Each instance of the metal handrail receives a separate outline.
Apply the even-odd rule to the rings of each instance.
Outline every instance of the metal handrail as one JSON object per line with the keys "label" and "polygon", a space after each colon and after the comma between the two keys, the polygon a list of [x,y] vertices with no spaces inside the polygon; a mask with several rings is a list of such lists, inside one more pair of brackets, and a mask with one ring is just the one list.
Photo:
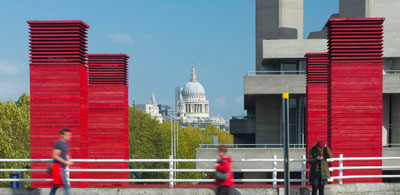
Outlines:
{"label": "metal handrail", "polygon": [[[267,75],[303,75],[307,73],[306,70],[289,71],[285,71],[280,70],[276,71],[247,71],[246,76],[250,76]],[[398,75],[400,74],[400,70],[383,70],[383,74],[386,75]]]}
{"label": "metal handrail", "polygon": [[390,74],[396,75],[400,74],[400,70],[383,70],[383,74],[386,75],[392,75]]}
{"label": "metal handrail", "polygon": [[[150,163],[155,162],[168,162],[170,169],[74,169],[66,168],[67,173],[72,172],[169,172],[171,176],[167,179],[79,179],[73,178],[67,180],[70,182],[169,182],[172,189],[176,181],[177,182],[213,182],[215,179],[174,179],[173,174],[179,172],[214,172],[216,169],[176,169],[173,165],[174,162],[215,162],[217,159],[175,159],[169,158],[171,159],[73,159],[72,162],[106,162],[110,163],[121,162],[146,162]],[[339,161],[339,167],[330,167],[329,171],[339,170],[339,176],[332,176],[329,181],[338,180],[341,185],[343,179],[356,178],[399,178],[400,175],[343,175],[343,170],[352,170],[385,169],[400,170],[400,166],[349,166],[345,167],[343,163],[344,161],[353,160],[351,161],[357,160],[361,161],[366,160],[400,160],[400,157],[350,157],[344,158],[341,153],[338,158],[334,158],[326,159],[330,162]],[[279,159],[274,154],[272,159],[233,159],[233,162],[271,162],[273,168],[269,169],[233,169],[233,172],[272,172],[273,179],[234,179],[234,182],[272,182],[274,187],[276,188],[277,182],[282,182],[285,180],[277,178],[277,173],[285,171],[282,169],[278,169],[278,162],[283,162],[283,159]],[[300,182],[304,188],[307,182],[306,173],[310,170],[306,168],[306,158],[304,154],[300,159],[289,159],[290,162],[301,163],[301,168],[294,169],[290,169],[291,172],[301,172],[301,179],[290,179],[291,182]],[[0,159],[0,162],[51,162],[53,159]],[[0,172],[44,172],[48,169],[0,169]],[[52,181],[52,179],[4,179],[0,178],[0,182],[12,182],[25,181],[29,182]]]}
{"label": "metal handrail", "polygon": [[[245,148],[247,147],[245,146],[250,146],[246,148],[254,147],[259,148],[283,148],[283,144],[199,144],[200,148],[204,149],[211,148],[215,148],[219,146],[220,145],[224,145],[229,148]],[[292,148],[305,148],[306,144],[289,144],[289,147]]]}
{"label": "metal handrail", "polygon": [[246,75],[246,76],[250,76],[267,75],[302,75],[306,74],[306,72],[305,70],[295,71],[282,71],[278,70],[280,71],[248,71]]}

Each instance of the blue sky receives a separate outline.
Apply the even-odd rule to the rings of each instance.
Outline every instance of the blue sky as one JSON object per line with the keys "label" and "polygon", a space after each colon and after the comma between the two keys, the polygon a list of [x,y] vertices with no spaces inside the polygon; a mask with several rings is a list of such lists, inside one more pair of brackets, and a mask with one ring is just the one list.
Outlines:
{"label": "blue sky", "polygon": [[[89,53],[127,53],[131,58],[129,62],[129,104],[134,99],[137,104],[147,103],[150,99],[151,93],[155,92],[158,103],[167,104],[174,107],[174,90],[176,86],[182,86],[189,80],[192,62],[196,63],[197,79],[203,84],[210,102],[210,111],[213,116],[219,114],[226,119],[244,113],[243,104],[243,77],[247,71],[255,70],[255,0],[151,0],[134,0],[104,1],[86,0],[52,1],[34,0],[7,1],[3,0],[0,5],[0,101],[15,100],[24,92],[29,93],[29,58],[28,29],[27,20],[70,20],[79,19],[90,25],[88,43]],[[304,0],[304,27],[305,35],[312,31],[320,30],[331,14],[338,12],[338,0]]]}

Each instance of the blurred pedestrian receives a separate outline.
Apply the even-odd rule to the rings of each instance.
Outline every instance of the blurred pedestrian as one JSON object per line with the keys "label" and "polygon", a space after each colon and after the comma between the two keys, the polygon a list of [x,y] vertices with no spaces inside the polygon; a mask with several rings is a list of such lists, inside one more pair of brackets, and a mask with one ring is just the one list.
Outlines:
{"label": "blurred pedestrian", "polygon": [[215,164],[216,171],[215,176],[215,184],[218,186],[216,190],[216,194],[219,195],[230,195],[230,188],[233,184],[233,175],[231,163],[232,162],[232,158],[228,156],[227,155],[227,150],[226,146],[222,145],[221,144],[218,148],[219,159],[218,160]]}
{"label": "blurred pedestrian", "polygon": [[64,194],[66,195],[70,195],[70,188],[69,184],[67,180],[67,176],[65,170],[66,167],[71,165],[74,164],[70,161],[69,156],[69,147],[68,143],[70,140],[72,135],[70,131],[69,130],[64,128],[60,132],[60,137],[55,144],[54,149],[53,147],[52,157],[54,161],[51,172],[53,180],[53,187],[51,188],[50,195],[55,195],[58,188],[59,188],[64,185]]}
{"label": "blurred pedestrian", "polygon": [[310,149],[309,154],[307,161],[311,166],[310,170],[309,179],[310,182],[312,186],[312,195],[317,195],[317,191],[319,191],[319,195],[324,195],[324,188],[326,183],[330,176],[330,174],[327,159],[332,157],[332,154],[330,149],[325,143],[323,140],[319,140],[316,145]]}

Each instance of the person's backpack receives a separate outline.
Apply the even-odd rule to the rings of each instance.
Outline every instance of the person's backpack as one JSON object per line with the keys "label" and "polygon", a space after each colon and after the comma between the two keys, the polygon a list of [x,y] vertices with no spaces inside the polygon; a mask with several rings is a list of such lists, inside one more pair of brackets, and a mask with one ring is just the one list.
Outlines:
{"label": "person's backpack", "polygon": [[[226,173],[220,171],[217,169],[215,173],[215,177],[216,181],[221,182],[223,182],[227,180],[228,176],[228,172],[224,172]],[[218,163],[222,162],[224,160],[219,160]]]}

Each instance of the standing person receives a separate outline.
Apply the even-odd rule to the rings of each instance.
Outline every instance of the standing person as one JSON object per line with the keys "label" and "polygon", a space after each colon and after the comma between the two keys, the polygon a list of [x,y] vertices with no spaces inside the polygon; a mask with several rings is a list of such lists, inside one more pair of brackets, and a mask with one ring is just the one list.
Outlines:
{"label": "standing person", "polygon": [[71,132],[67,129],[65,128],[60,131],[60,137],[55,144],[54,149],[53,147],[52,157],[54,161],[52,168],[53,186],[50,191],[50,195],[55,195],[57,190],[60,186],[64,186],[65,195],[70,195],[70,187],[67,180],[67,176],[65,170],[66,166],[69,166],[73,164],[70,160],[68,156],[69,156],[68,143],[70,141],[71,137]]}
{"label": "standing person", "polygon": [[219,159],[215,165],[216,171],[216,179],[215,184],[218,186],[216,192],[217,195],[230,195],[230,188],[233,184],[233,175],[231,163],[232,162],[232,158],[226,155],[227,151],[227,150],[226,146],[222,145],[221,144],[218,148]]}
{"label": "standing person", "polygon": [[330,174],[327,159],[332,157],[332,154],[330,149],[325,143],[323,140],[321,140],[317,142],[317,143],[314,147],[310,149],[309,154],[307,161],[311,166],[310,171],[309,179],[312,186],[312,195],[317,195],[317,191],[319,191],[319,195],[324,195],[324,187],[328,180],[330,176]]}

